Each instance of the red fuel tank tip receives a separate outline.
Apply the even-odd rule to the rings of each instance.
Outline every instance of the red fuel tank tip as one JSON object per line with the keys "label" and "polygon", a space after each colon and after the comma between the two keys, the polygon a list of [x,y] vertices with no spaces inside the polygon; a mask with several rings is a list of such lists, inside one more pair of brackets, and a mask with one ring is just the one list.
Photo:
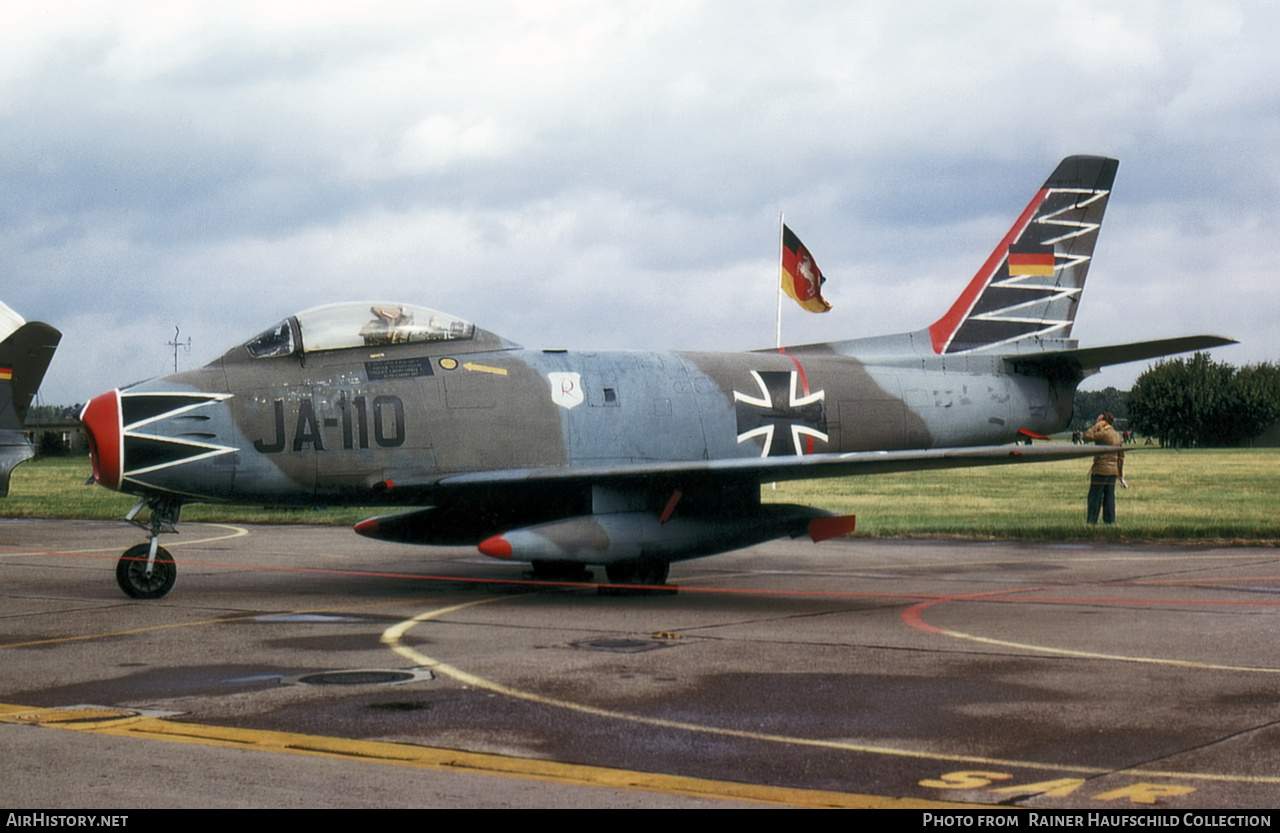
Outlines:
{"label": "red fuel tank tip", "polygon": [[480,552],[488,556],[501,559],[510,559],[512,555],[512,547],[502,534],[486,539],[477,546]]}

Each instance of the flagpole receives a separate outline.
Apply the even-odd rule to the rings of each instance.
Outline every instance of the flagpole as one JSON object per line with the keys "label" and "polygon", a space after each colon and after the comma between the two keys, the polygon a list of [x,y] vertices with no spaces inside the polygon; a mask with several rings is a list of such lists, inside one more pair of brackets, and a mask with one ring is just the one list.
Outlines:
{"label": "flagpole", "polygon": [[780,211],[779,220],[779,263],[778,271],[775,277],[777,288],[776,319],[775,330],[775,348],[781,350],[781,315],[783,291],[781,281],[781,273],[783,258],[784,237],[783,233],[784,223],[784,215]]}
{"label": "flagpole", "polygon": [[[784,252],[784,212],[779,213],[779,253],[778,268],[775,278],[777,289],[776,319],[775,330],[775,348],[781,351],[781,315],[783,291],[781,280],[781,276]],[[777,485],[776,481],[771,483],[771,489],[776,491]]]}

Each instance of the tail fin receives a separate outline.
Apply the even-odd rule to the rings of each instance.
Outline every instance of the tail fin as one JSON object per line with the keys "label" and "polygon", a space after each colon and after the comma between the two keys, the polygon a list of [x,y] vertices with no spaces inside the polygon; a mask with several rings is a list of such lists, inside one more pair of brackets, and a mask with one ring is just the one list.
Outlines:
{"label": "tail fin", "polygon": [[928,328],[933,352],[943,354],[1005,346],[1020,340],[1066,339],[1070,334],[1096,241],[1118,165],[1118,160],[1093,156],[1074,156],[1063,159],[945,315]]}
{"label": "tail fin", "polygon": [[51,326],[38,322],[27,323],[4,304],[0,303],[0,350],[0,497],[7,495],[11,471],[16,465],[34,456],[34,450],[22,430],[30,404],[45,374],[62,334]]}

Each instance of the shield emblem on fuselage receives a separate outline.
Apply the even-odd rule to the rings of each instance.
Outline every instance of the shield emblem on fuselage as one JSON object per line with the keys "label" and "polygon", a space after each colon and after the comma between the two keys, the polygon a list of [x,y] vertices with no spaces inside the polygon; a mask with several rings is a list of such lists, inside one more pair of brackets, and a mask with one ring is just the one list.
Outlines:
{"label": "shield emblem on fuselage", "polygon": [[579,373],[563,372],[553,372],[548,374],[553,402],[566,409],[571,409],[585,402]]}

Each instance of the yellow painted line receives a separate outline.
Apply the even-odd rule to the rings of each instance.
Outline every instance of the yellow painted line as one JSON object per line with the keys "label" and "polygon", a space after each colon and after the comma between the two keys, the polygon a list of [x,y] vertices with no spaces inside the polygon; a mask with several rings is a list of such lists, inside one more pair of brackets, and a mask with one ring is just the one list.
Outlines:
{"label": "yellow painted line", "polygon": [[[224,534],[193,540],[176,540],[162,539],[167,550],[183,546],[188,546],[232,539],[248,535],[248,530],[244,528],[225,524],[201,522],[200,526],[209,526],[229,530],[229,534]],[[83,553],[106,552],[122,552],[117,545],[103,548],[64,550],[32,550],[4,553],[4,557],[14,557],[40,555],[63,555]]]}
{"label": "yellow painted line", "polygon": [[899,809],[972,808],[978,805],[767,786],[582,765],[389,742],[356,740],[294,733],[211,726],[152,718],[110,709],[52,709],[0,704],[0,722],[88,732],[118,737],[142,738],[270,752],[329,758],[431,770],[518,778],[575,786],[633,790],[717,800],[813,808],[894,808]]}
{"label": "yellow painted line", "polygon": [[1023,650],[1035,653],[1041,653],[1079,658],[1159,665],[1205,670],[1262,673],[1271,674],[1280,672],[1280,668],[1237,666],[1161,658],[1110,654],[1053,647],[995,639],[931,626],[940,634],[976,643]]}
{"label": "yellow painted line", "polygon": [[506,600],[510,597],[495,597],[450,606],[427,612],[393,626],[383,633],[381,641],[402,657],[470,686],[530,702],[605,718],[672,729],[765,742],[830,749],[849,752],[913,759],[978,764],[982,765],[1092,775],[1120,775],[1149,776],[1239,783],[1280,784],[1280,777],[1157,771],[1140,769],[1121,769],[1045,763],[882,747],[842,741],[799,737],[732,729],[636,715],[545,696],[496,683],[427,656],[402,643],[401,638],[414,626],[450,613],[479,605]]}
{"label": "yellow painted line", "polygon": [[172,548],[180,546],[188,546],[232,539],[248,535],[248,530],[244,528],[223,524],[208,523],[203,525],[211,526],[232,531],[228,534],[192,540],[174,540],[167,548]]}
{"label": "yellow painted line", "polygon": [[466,370],[474,372],[480,372],[505,376],[509,374],[507,369],[467,362],[462,365]]}
{"label": "yellow painted line", "polygon": [[[1006,591],[993,591],[989,593],[932,600],[916,604],[903,611],[903,620],[910,626],[926,632],[971,642],[1044,654],[1109,661],[1157,665],[1204,670],[1271,674],[1280,673],[1280,668],[1252,666],[1239,666],[1155,657],[1110,654],[1003,640],[948,629],[924,621],[923,612],[932,607],[952,601],[981,602],[984,595],[997,596],[1014,594]],[[1043,600],[1028,596],[1023,603],[1034,604]]]}

